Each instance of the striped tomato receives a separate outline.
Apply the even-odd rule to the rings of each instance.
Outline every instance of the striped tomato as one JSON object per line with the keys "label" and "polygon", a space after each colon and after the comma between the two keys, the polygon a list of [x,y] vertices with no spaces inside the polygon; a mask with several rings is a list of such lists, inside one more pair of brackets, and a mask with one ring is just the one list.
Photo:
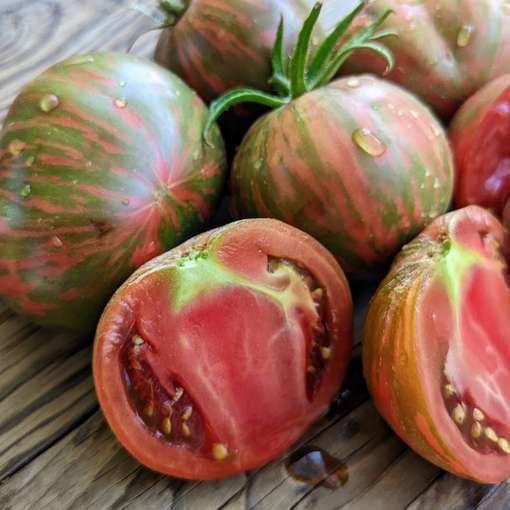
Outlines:
{"label": "striped tomato", "polygon": [[507,200],[510,196],[510,73],[491,82],[471,97],[461,108],[454,117],[450,126],[450,137],[453,146],[456,165],[456,175],[455,201],[457,206],[461,207],[471,204],[477,204],[489,208],[500,217]]}
{"label": "striped tomato", "polygon": [[[397,64],[388,78],[412,91],[433,107],[438,114],[446,118],[450,118],[465,100],[492,79],[510,71],[510,4],[506,0],[383,0],[370,0],[356,27],[368,25],[380,16],[389,7],[396,13],[386,21],[384,28],[396,31],[399,36],[388,40],[387,44],[394,53]],[[343,69],[344,73],[372,72],[383,73],[386,63],[367,50],[352,58]]]}
{"label": "striped tomato", "polygon": [[[178,74],[208,102],[229,89],[239,86],[245,86],[267,89],[271,71],[271,50],[276,34],[280,15],[284,16],[287,26],[285,45],[290,50],[296,39],[297,34],[315,0],[188,0],[176,2],[169,2],[176,17],[175,25],[162,31],[155,54],[156,61]],[[345,12],[344,0],[327,0],[323,20],[339,15],[338,11]],[[317,37],[324,36],[324,29],[317,26]]]}
{"label": "striped tomato", "polygon": [[327,408],[344,377],[352,346],[352,308],[351,295],[344,274],[332,255],[314,239],[292,227],[271,219],[242,220],[202,234],[147,263],[120,287],[107,306],[97,329],[93,358],[94,380],[101,407],[114,433],[130,453],[149,468],[174,476],[196,479],[222,478],[266,463],[284,453]]}
{"label": "striped tomato", "polygon": [[[374,48],[391,61],[391,57],[376,40],[380,37],[375,31],[382,18],[366,33],[360,33],[357,40],[336,51],[334,41],[347,26],[346,20],[339,25],[340,31],[328,38],[306,65],[307,45],[305,39],[320,8],[316,8],[305,25],[286,75],[283,71],[286,66],[276,58],[274,80],[282,94],[276,97],[249,89],[233,90],[211,105],[211,120],[230,105],[245,100],[256,100],[277,108],[258,120],[247,133],[234,160],[231,184],[234,212],[241,217],[274,217],[296,226],[317,238],[337,257],[345,270],[357,276],[370,276],[380,271],[402,245],[416,235],[437,216],[446,211],[451,199],[453,184],[452,156],[444,130],[427,108],[413,96],[394,84],[366,75],[342,79],[326,84],[336,73],[334,54],[341,58],[359,45]],[[326,44],[333,50],[333,56],[326,56]],[[273,54],[280,55],[281,46]]]}
{"label": "striped tomato", "polygon": [[93,329],[102,308],[117,286],[137,267],[198,231],[212,212],[224,180],[224,153],[219,131],[214,127],[213,142],[205,145],[201,135],[207,112],[200,98],[179,79],[155,64],[130,56],[111,53],[75,57],[53,66],[24,88],[13,104],[6,119],[0,142],[0,294],[13,309],[43,324],[81,331]]}
{"label": "striped tomato", "polygon": [[504,231],[500,222],[488,211],[477,206],[468,207],[440,217],[419,236],[402,250],[371,302],[364,327],[363,352],[364,374],[376,406],[398,435],[423,457],[452,473],[486,483],[497,483],[510,476],[510,326],[508,320],[510,309],[509,266],[503,255]]}

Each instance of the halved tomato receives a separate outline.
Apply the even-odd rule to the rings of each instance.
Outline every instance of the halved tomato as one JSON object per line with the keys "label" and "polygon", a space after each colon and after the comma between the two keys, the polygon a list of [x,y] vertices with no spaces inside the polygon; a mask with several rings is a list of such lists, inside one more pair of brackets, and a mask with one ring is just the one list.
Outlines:
{"label": "halved tomato", "polygon": [[455,196],[455,202],[458,207],[475,204],[489,208],[499,217],[507,200],[510,196],[510,73],[489,83],[466,102],[453,119],[450,129],[450,136],[455,154],[457,177]]}
{"label": "halved tomato", "polygon": [[504,230],[500,222],[486,210],[476,206],[471,206],[440,217],[417,238],[403,249],[388,275],[379,288],[370,306],[365,326],[363,350],[364,373],[377,408],[400,437],[421,455],[437,465],[458,475],[486,483],[497,483],[510,476],[510,306],[509,269],[503,254]]}
{"label": "halved tomato", "polygon": [[173,476],[194,479],[215,479],[257,467],[279,456],[302,435],[309,425],[324,413],[343,380],[350,355],[352,342],[352,301],[346,278],[332,255],[309,235],[276,220],[257,219],[240,221],[200,235],[141,267],[116,293],[105,310],[97,330],[93,359],[95,384],[101,407],[115,435],[131,454],[148,467]]}

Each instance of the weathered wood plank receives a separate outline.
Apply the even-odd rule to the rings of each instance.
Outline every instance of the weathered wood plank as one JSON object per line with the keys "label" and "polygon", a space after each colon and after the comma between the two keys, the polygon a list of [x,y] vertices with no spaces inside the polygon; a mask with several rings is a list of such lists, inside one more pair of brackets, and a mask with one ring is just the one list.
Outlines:
{"label": "weathered wood plank", "polygon": [[[2,36],[0,43],[0,123],[3,119],[9,106],[22,87],[46,68],[74,54],[95,51],[127,51],[138,36],[154,25],[153,21],[137,12],[126,8],[129,0],[91,0],[83,1],[41,0],[35,1],[3,0],[0,6],[0,32]],[[151,56],[158,33],[153,32],[140,39],[133,49],[133,53],[145,56]]]}
{"label": "weathered wood plank", "polygon": [[408,506],[406,510],[435,510],[439,508],[442,510],[473,510],[492,489],[492,486],[482,485],[477,483],[462,479],[448,473],[442,473],[435,481]]}

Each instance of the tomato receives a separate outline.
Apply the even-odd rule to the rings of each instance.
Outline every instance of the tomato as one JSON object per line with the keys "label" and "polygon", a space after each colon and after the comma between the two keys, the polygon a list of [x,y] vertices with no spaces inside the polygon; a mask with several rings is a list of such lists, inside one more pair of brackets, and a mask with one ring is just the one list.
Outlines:
{"label": "tomato", "polygon": [[455,200],[458,208],[471,204],[477,204],[489,208],[498,215],[502,214],[503,208],[510,195],[510,73],[491,82],[470,98],[462,107],[453,119],[450,129],[450,136],[455,154],[457,177]]}
{"label": "tomato", "polygon": [[277,220],[255,219],[237,222],[200,235],[144,265],[121,286],[106,308],[98,326],[94,347],[93,364],[96,389],[103,412],[117,438],[132,455],[149,468],[173,476],[192,479],[216,479],[257,467],[281,455],[328,407],[344,377],[352,346],[352,301],[346,278],[332,255],[310,236]]}
{"label": "tomato", "polygon": [[370,305],[364,331],[363,360],[365,377],[377,408],[401,438],[420,454],[437,465],[458,475],[486,483],[497,483],[510,476],[510,328],[508,320],[510,309],[509,266],[503,255],[504,231],[500,222],[486,210],[476,206],[470,206],[438,218],[417,238],[403,249]]}

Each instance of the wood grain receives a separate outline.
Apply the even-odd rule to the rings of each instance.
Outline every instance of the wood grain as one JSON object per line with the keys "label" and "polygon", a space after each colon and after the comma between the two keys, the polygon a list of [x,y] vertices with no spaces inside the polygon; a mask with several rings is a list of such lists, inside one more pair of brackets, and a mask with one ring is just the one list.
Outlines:
{"label": "wood grain", "polygon": [[[152,472],[139,465],[116,441],[97,407],[90,371],[90,339],[83,339],[42,329],[13,314],[0,303],[0,481],[0,510],[20,510],[42,508],[52,510],[81,509],[185,509],[196,510],[295,509],[446,510],[498,510],[510,507],[510,488],[506,483],[496,487],[482,486],[442,472],[413,453],[388,429],[372,405],[361,377],[360,354],[360,334],[366,304],[374,288],[355,288],[356,301],[365,305],[357,307],[354,359],[345,385],[330,413],[313,426],[301,441],[287,455],[258,470],[217,482],[207,483],[178,480]],[[52,64],[74,54],[102,50],[125,51],[137,40],[131,52],[144,56],[151,56],[158,33],[154,32],[138,37],[153,25],[152,21],[127,8],[130,0],[1,0],[0,12],[0,123],[8,107],[23,85]],[[332,491],[320,483],[312,486],[294,480],[285,468],[287,457],[303,443],[321,447],[345,463],[350,479]]]}

